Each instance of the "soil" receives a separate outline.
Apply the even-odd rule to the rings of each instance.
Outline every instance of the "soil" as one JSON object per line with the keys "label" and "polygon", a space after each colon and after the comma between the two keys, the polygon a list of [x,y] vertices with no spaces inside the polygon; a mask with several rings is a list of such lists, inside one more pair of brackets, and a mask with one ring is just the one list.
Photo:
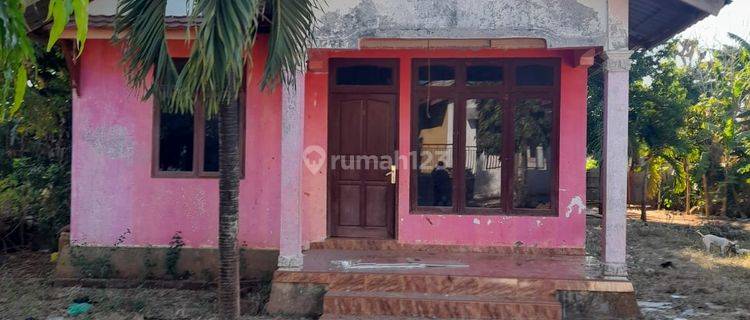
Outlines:
{"label": "soil", "polygon": [[[704,234],[713,234],[737,241],[740,248],[750,248],[750,220],[739,221],[683,215],[677,212],[663,211],[648,211],[648,222],[640,222],[640,211],[631,209],[628,213],[628,233],[627,237],[629,276],[636,289],[636,295],[644,315],[648,319],[750,319],[750,256],[729,255],[722,257],[718,248],[706,253],[697,230]],[[598,255],[601,218],[588,217],[587,252]]]}
{"label": "soil", "polygon": [[[0,255],[0,319],[73,319],[67,316],[67,307],[77,299],[88,299],[94,307],[86,314],[78,316],[74,319],[140,320],[215,319],[217,300],[214,290],[189,290],[137,288],[131,289],[108,289],[73,287],[52,287],[52,273],[54,266],[50,261],[50,253],[28,252]],[[243,316],[242,319],[282,319],[262,315],[262,307],[268,297],[268,286],[261,286],[258,290],[245,293],[241,300],[243,311],[253,314]]]}
{"label": "soil", "polygon": [[[634,284],[641,309],[647,319],[750,319],[750,256],[735,256],[722,257],[717,250],[710,253],[705,252],[696,230],[737,240],[741,248],[750,248],[750,221],[735,221],[688,216],[668,211],[652,211],[648,212],[649,222],[645,223],[639,220],[640,215],[637,210],[629,211],[628,228],[628,253],[629,275]],[[104,289],[73,287],[52,287],[51,275],[54,264],[49,261],[50,253],[20,252],[0,256],[0,319],[52,319],[66,316],[66,309],[75,299],[86,298],[92,302],[94,308],[87,314],[76,319],[153,319],[214,319],[216,312],[216,295],[212,290],[138,289]],[[599,256],[600,218],[588,217],[587,253]],[[243,295],[243,309],[257,314],[267,297],[267,288]],[[261,314],[247,315],[242,319],[273,319]]]}

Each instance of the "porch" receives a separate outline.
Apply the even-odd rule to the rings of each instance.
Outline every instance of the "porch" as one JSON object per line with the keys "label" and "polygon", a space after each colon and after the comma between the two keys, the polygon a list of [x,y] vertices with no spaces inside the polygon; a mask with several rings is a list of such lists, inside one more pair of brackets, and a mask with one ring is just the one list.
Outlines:
{"label": "porch", "polygon": [[277,270],[274,276],[272,296],[267,307],[270,313],[304,315],[323,315],[322,319],[382,317],[489,319],[573,319],[582,317],[609,318],[634,318],[639,315],[632,284],[624,279],[605,278],[597,260],[576,250],[539,249],[516,247],[485,247],[417,245],[404,245],[392,240],[348,240],[333,239],[312,244],[311,249],[304,254],[304,263],[299,270]]}

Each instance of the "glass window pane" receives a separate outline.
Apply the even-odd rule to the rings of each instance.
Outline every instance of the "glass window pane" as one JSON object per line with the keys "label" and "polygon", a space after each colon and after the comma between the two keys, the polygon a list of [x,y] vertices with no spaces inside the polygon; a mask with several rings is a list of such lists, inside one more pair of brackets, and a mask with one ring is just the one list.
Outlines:
{"label": "glass window pane", "polygon": [[205,123],[205,134],[204,157],[203,170],[206,172],[219,172],[219,130],[218,115],[217,115],[210,118],[211,119],[206,118]]}
{"label": "glass window pane", "polygon": [[194,123],[192,114],[178,114],[162,112],[160,116],[159,147],[159,171],[187,171],[189,172],[193,170],[193,139]]}
{"label": "glass window pane", "polygon": [[516,69],[516,85],[523,86],[550,86],[554,84],[554,71],[553,67],[545,65],[528,65],[518,66]]}
{"label": "glass window pane", "polygon": [[421,86],[448,87],[454,85],[456,80],[454,67],[442,65],[433,65],[431,66],[420,66],[418,69],[418,84]]}
{"label": "glass window pane", "polygon": [[486,99],[467,99],[466,104],[466,133],[465,194],[467,207],[490,208],[501,208],[502,139],[502,107],[498,99]]}
{"label": "glass window pane", "polygon": [[336,85],[360,85],[364,86],[379,85],[393,85],[393,73],[392,68],[388,67],[375,66],[371,65],[355,65],[357,66],[341,67],[337,68],[336,77]]}
{"label": "glass window pane", "polygon": [[417,206],[452,206],[453,174],[453,131],[454,101],[445,99],[432,99],[428,105],[427,101],[420,102],[418,106],[418,140],[417,153],[418,157],[417,182],[418,189]]}
{"label": "glass window pane", "polygon": [[468,86],[499,85],[503,83],[503,69],[501,66],[489,65],[477,65],[475,66],[468,66],[466,70],[467,77],[466,82],[467,87]]}
{"label": "glass window pane", "polygon": [[515,144],[514,161],[513,204],[515,208],[551,209],[551,190],[552,176],[551,163],[552,111],[553,103],[549,99],[533,98],[520,100],[516,105],[514,112],[514,138]]}

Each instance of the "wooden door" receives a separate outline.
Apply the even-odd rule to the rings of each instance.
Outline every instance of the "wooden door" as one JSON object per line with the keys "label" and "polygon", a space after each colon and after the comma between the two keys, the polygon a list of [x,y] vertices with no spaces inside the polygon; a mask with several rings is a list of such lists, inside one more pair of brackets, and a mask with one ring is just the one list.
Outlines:
{"label": "wooden door", "polygon": [[332,94],[329,109],[329,160],[331,165],[329,187],[329,234],[334,237],[379,238],[394,238],[394,229],[396,184],[388,176],[390,161],[394,161],[397,136],[396,113],[396,94]]}

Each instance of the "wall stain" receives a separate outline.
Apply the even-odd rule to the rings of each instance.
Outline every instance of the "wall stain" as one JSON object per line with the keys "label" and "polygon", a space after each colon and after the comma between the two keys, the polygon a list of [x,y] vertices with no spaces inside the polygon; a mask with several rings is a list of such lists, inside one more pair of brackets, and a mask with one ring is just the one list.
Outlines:
{"label": "wall stain", "polygon": [[127,128],[121,125],[105,125],[107,124],[98,127],[85,129],[83,140],[87,142],[97,153],[101,154],[110,159],[119,159],[132,160],[134,152],[134,140],[133,136]]}

